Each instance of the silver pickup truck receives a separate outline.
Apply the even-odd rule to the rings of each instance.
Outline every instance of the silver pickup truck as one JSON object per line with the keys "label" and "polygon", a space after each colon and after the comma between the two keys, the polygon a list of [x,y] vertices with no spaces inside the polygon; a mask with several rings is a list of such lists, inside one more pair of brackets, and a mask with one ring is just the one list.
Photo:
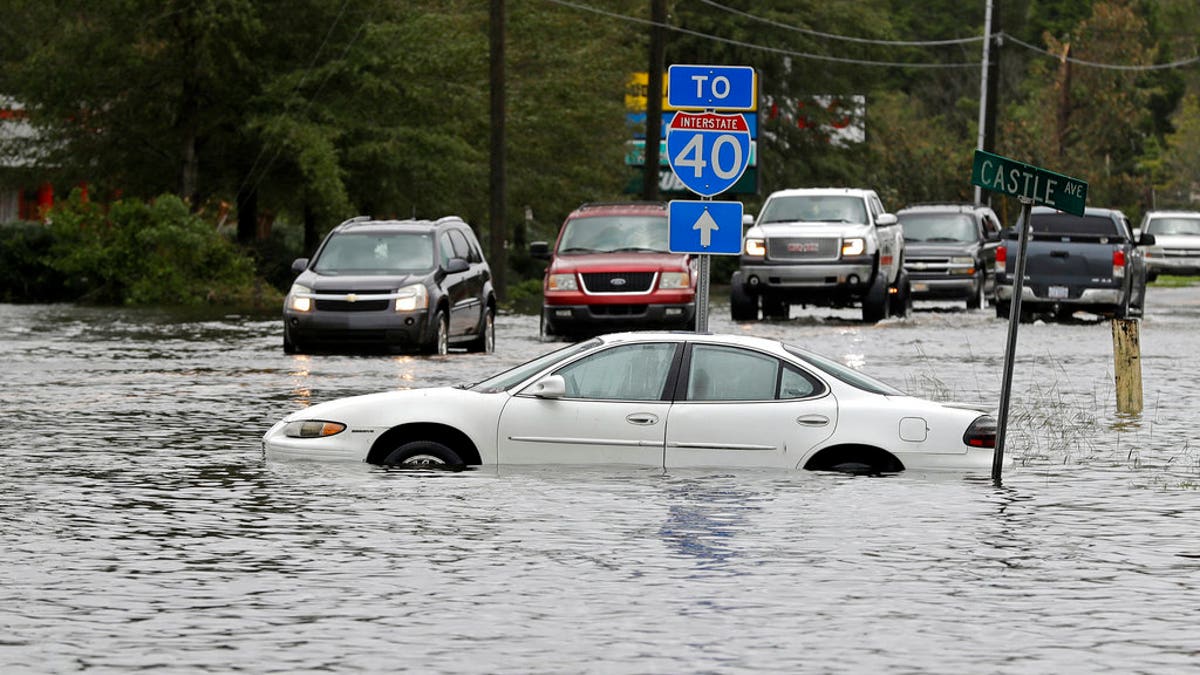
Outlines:
{"label": "silver pickup truck", "polygon": [[[1141,317],[1144,309],[1147,271],[1143,247],[1154,244],[1154,235],[1143,235],[1140,241],[1135,239],[1128,218],[1117,209],[1087,208],[1083,217],[1064,213],[1048,207],[1036,206],[1031,209],[1031,224],[1021,305],[1021,321],[1030,320],[1038,314],[1049,314],[1060,320],[1069,319],[1077,310],[1117,318]],[[995,305],[997,318],[1009,318],[1013,291],[1013,281],[1018,255],[1018,233],[1023,224],[1019,221],[1015,227],[1006,231],[1003,245],[996,252],[995,275]]]}

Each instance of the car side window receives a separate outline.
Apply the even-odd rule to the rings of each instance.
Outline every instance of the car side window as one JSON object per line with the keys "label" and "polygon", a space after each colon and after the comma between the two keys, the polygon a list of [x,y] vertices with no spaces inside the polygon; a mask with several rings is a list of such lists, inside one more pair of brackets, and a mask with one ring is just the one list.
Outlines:
{"label": "car side window", "polygon": [[812,396],[824,391],[824,386],[812,376],[796,368],[785,364],[781,377],[778,398],[782,399],[803,398]]}
{"label": "car side window", "polygon": [[691,401],[746,401],[775,399],[778,388],[781,363],[778,359],[749,350],[709,345],[697,345],[693,347],[687,386],[687,399]]}
{"label": "car side window", "polygon": [[448,232],[453,248],[453,256],[464,260],[469,261],[471,256],[470,249],[466,239],[462,233],[456,230],[451,230]]}
{"label": "car side window", "polygon": [[469,252],[469,262],[474,263],[478,263],[483,262],[483,258],[478,241],[474,237],[470,232],[462,232],[467,241]]}
{"label": "car side window", "polygon": [[455,256],[449,233],[443,232],[439,238],[439,255],[440,263],[443,268],[447,267],[451,258]]}
{"label": "car side window", "polygon": [[662,398],[676,348],[674,343],[649,343],[617,346],[579,360],[555,372],[565,379],[567,397],[608,400],[630,400],[653,401]]}

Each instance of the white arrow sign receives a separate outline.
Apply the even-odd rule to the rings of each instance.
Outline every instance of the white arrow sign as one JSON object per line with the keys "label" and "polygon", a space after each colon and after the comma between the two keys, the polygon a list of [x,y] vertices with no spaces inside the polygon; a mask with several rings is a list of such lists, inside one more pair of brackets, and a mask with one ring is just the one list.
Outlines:
{"label": "white arrow sign", "polygon": [[712,231],[721,229],[710,213],[708,209],[704,209],[700,217],[694,225],[692,230],[700,230],[700,243],[702,247],[706,248],[711,247]]}

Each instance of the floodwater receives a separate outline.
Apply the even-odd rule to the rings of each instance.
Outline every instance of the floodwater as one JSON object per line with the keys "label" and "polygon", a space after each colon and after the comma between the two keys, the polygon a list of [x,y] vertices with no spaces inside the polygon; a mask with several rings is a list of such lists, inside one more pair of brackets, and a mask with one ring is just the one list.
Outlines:
{"label": "floodwater", "polygon": [[[0,658],[5,673],[125,672],[718,673],[765,672],[860,673],[1168,673],[1200,667],[1200,454],[1195,446],[1200,288],[1152,289],[1140,329],[1145,411],[1133,416],[1116,414],[1111,329],[1103,320],[1021,325],[1003,486],[985,476],[910,474],[879,478],[788,472],[541,467],[421,475],[357,465],[265,462],[258,441],[272,422],[300,406],[360,392],[470,382],[556,346],[537,341],[535,316],[500,316],[496,355],[406,356],[284,356],[276,316],[203,316],[67,306],[0,306],[0,400],[5,432],[0,489]],[[733,325],[718,296],[710,329],[786,337],[881,377],[917,395],[997,403],[1008,325],[991,311],[919,303],[914,317],[865,326],[850,312],[794,308],[791,321]]]}

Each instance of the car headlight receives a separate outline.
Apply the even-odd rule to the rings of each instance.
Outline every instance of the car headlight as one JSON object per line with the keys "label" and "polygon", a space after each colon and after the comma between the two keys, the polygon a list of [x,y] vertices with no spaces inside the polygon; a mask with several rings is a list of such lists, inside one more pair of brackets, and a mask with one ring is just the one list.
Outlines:
{"label": "car headlight", "polygon": [[318,420],[299,420],[285,424],[283,431],[287,437],[296,438],[315,438],[335,435],[346,429],[346,425],[342,423]]}
{"label": "car headlight", "polygon": [[293,284],[289,291],[286,302],[287,306],[291,309],[298,312],[308,312],[312,310],[312,299],[310,296],[313,289],[297,284]]}
{"label": "car headlight", "polygon": [[950,264],[967,265],[973,265],[975,261],[973,257],[967,256],[960,256],[956,257],[950,257]]}
{"label": "car headlight", "polygon": [[745,239],[744,252],[747,256],[761,257],[765,256],[766,251],[765,240],[761,238],[749,238]]}
{"label": "car headlight", "polygon": [[426,288],[423,284],[415,284],[400,288],[396,292],[397,295],[395,305],[395,312],[409,312],[427,308],[428,304],[428,292]]}
{"label": "car headlight", "polygon": [[848,238],[843,240],[841,252],[842,256],[859,256],[864,254],[866,250],[866,243],[864,239],[860,238]]}
{"label": "car headlight", "polygon": [[573,291],[578,290],[578,284],[574,274],[551,274],[548,279],[547,289],[553,291]]}
{"label": "car headlight", "polygon": [[663,272],[660,278],[659,285],[659,289],[687,289],[690,285],[690,276],[688,272]]}

